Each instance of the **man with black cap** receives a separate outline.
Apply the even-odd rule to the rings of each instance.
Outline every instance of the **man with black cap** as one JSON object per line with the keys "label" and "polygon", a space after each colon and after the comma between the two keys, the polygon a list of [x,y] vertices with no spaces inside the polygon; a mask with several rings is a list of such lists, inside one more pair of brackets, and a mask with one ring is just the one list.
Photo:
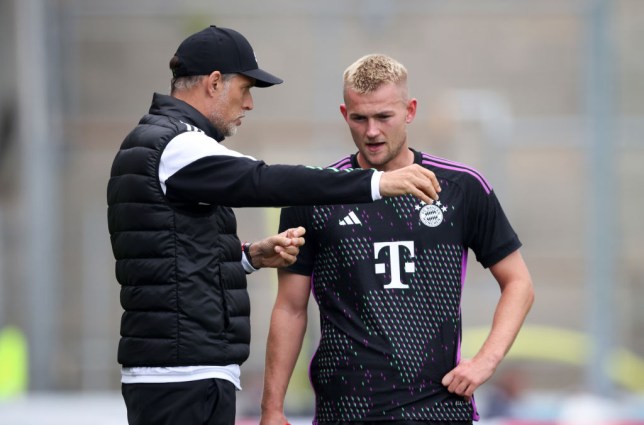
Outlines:
{"label": "man with black cap", "polygon": [[124,140],[114,160],[107,190],[109,228],[123,310],[118,360],[122,365],[122,389],[130,424],[234,424],[236,390],[240,389],[240,366],[249,356],[250,326],[250,306],[245,275],[263,267],[283,267],[293,263],[303,241],[304,228],[294,228],[252,244],[241,244],[236,234],[236,220],[231,207],[272,206],[371,202],[386,196],[413,194],[428,204],[438,198],[439,185],[433,173],[416,164],[390,173],[373,170],[342,171],[301,166],[270,165],[222,146],[223,139],[234,134],[246,112],[253,108],[251,87],[269,87],[283,81],[258,67],[253,50],[246,38],[234,30],[211,26],[183,40],[169,64],[173,74],[170,96],[154,93],[150,110]]}

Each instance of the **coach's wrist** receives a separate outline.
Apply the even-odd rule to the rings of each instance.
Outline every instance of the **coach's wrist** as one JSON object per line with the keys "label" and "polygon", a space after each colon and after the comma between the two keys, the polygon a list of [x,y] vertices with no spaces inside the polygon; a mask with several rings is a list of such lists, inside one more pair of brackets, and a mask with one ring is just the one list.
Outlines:
{"label": "coach's wrist", "polygon": [[261,267],[261,265],[257,265],[257,258],[254,262],[253,257],[257,257],[259,253],[256,247],[253,247],[254,244],[249,242],[244,242],[242,245],[242,250],[250,267],[252,267],[253,271],[259,270]]}

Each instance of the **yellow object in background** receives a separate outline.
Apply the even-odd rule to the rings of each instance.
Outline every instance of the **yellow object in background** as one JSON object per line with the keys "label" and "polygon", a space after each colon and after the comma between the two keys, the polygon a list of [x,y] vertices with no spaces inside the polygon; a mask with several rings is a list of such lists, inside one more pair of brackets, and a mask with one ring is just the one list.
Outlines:
{"label": "yellow object in background", "polygon": [[26,339],[20,330],[12,326],[8,326],[0,330],[0,399],[22,394],[26,391],[28,383],[28,361],[27,344]]}

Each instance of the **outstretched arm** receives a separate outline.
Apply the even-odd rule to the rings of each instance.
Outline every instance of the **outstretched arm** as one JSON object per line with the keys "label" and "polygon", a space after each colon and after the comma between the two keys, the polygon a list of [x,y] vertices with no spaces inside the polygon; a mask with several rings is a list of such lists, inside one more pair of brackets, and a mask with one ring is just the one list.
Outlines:
{"label": "outstretched arm", "polygon": [[293,273],[280,269],[278,273],[278,293],[272,313],[267,345],[263,396],[261,404],[261,416],[260,425],[284,425],[288,422],[284,414],[284,401],[288,385],[300,351],[307,324],[307,309],[310,291],[310,277]]}
{"label": "outstretched arm", "polygon": [[[285,206],[327,204],[361,203],[372,202],[380,197],[413,194],[427,203],[437,199],[438,183],[434,173],[416,164],[394,171],[382,173],[371,170],[340,170],[294,165],[269,165],[229,149],[202,133],[188,132],[181,134],[168,143],[162,154],[159,169],[159,180],[162,190],[171,202],[186,203],[203,203],[233,207]],[[379,178],[379,184],[374,183]]]}
{"label": "outstretched arm", "polygon": [[518,250],[489,268],[501,288],[501,296],[496,308],[490,333],[478,353],[471,360],[463,360],[443,378],[442,383],[451,392],[468,398],[472,396],[475,390],[492,376],[497,367],[509,350],[517,335],[534,300],[534,291],[531,278],[526,265]]}

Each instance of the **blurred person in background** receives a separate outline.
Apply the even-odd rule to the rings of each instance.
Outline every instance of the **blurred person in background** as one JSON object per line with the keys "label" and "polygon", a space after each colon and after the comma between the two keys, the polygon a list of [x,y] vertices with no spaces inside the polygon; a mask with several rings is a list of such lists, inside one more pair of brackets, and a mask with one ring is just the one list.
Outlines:
{"label": "blurred person in background", "polygon": [[[280,229],[303,226],[308,236],[294,264],[278,271],[279,288],[272,314],[267,347],[261,425],[284,425],[288,421],[284,413],[284,397],[306,332],[308,298],[312,290],[320,310],[321,338],[308,373],[316,396],[314,424],[322,425],[386,423],[395,424],[470,424],[479,417],[473,399],[474,390],[489,379],[510,348],[532,304],[534,295],[530,274],[519,251],[521,245],[489,183],[478,171],[464,165],[409,148],[406,129],[416,116],[417,100],[408,96],[406,67],[388,56],[376,54],[360,58],[344,72],[344,103],[339,107],[359,151],[331,165],[334,169],[357,168],[391,171],[416,163],[436,173],[442,188],[440,199],[431,205],[405,195],[368,204],[324,205],[286,208],[281,211]],[[461,359],[461,295],[465,277],[468,249],[474,252],[478,261],[491,272],[501,291],[489,335],[473,359]]]}
{"label": "blurred person in background", "polygon": [[304,228],[293,228],[253,244],[241,244],[236,232],[236,220],[231,207],[281,206],[323,203],[372,202],[386,196],[412,193],[427,202],[437,199],[438,183],[433,173],[418,165],[387,174],[374,170],[339,171],[300,166],[270,165],[222,146],[225,137],[232,136],[253,104],[250,88],[275,86],[283,81],[258,67],[252,47],[244,36],[234,30],[211,26],[188,37],[181,43],[169,64],[173,75],[170,95],[154,94],[150,110],[124,140],[114,160],[107,189],[109,228],[123,310],[117,359],[122,366],[122,391],[130,424],[234,424],[236,393],[240,388],[240,366],[249,356],[250,328],[246,274],[261,268],[291,265],[303,241]]}
{"label": "blurred person in background", "polygon": [[497,373],[491,382],[486,385],[484,396],[485,396],[486,404],[485,418],[518,418],[517,409],[518,403],[524,392],[526,387],[527,379],[520,369],[513,367]]}

